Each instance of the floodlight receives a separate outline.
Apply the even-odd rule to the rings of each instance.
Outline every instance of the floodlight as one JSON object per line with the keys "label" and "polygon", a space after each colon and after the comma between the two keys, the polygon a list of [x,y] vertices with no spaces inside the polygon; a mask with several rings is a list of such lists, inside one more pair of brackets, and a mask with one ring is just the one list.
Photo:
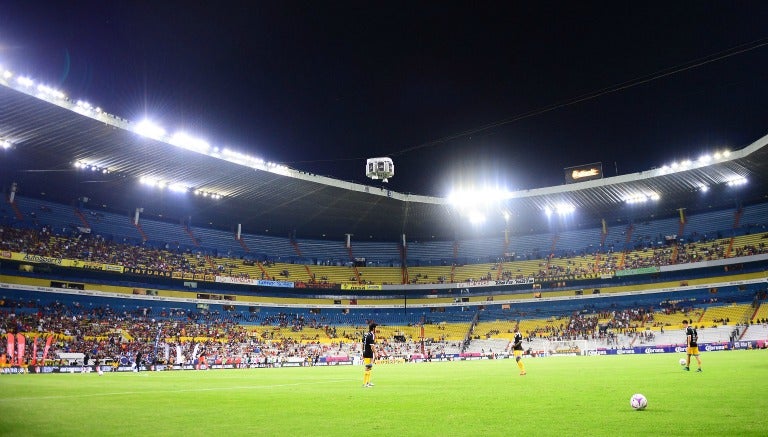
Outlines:
{"label": "floodlight", "polygon": [[140,182],[143,184],[154,187],[154,186],[159,185],[159,181],[158,181],[154,178],[146,176],[144,176],[140,178]]}
{"label": "floodlight", "polygon": [[4,141],[0,142],[0,146],[4,149],[8,149],[11,147],[11,143],[7,140],[2,140]]}
{"label": "floodlight", "polygon": [[5,72],[4,70],[3,77],[6,79],[10,79],[12,77],[12,73],[10,71],[6,70]]}
{"label": "floodlight", "polygon": [[160,139],[165,136],[166,132],[165,129],[149,120],[145,119],[134,126],[134,132],[144,136],[156,139]]}
{"label": "floodlight", "polygon": [[713,157],[718,160],[722,157],[721,156],[720,152],[716,152],[713,156]]}
{"label": "floodlight", "polygon": [[170,184],[168,187],[170,191],[181,193],[186,193],[188,189],[187,187],[180,183],[173,183],[175,184]]}
{"label": "floodlight", "polygon": [[660,195],[657,193],[644,194],[639,194],[633,195],[625,198],[624,201],[629,204],[644,203],[650,200],[658,201],[660,199]]}
{"label": "floodlight", "polygon": [[727,185],[730,186],[739,186],[743,185],[747,183],[747,179],[743,177],[738,176],[731,179],[727,181]]}
{"label": "floodlight", "polygon": [[704,155],[700,157],[699,158],[699,162],[704,163],[709,163],[712,159],[712,157],[708,155]]}
{"label": "floodlight", "polygon": [[557,213],[562,216],[563,215],[571,214],[575,211],[575,207],[572,205],[563,203],[557,205],[556,208]]}
{"label": "floodlight", "polygon": [[185,132],[177,132],[171,139],[171,144],[194,151],[201,153],[206,153],[210,149],[210,145],[204,140],[196,138],[191,136]]}
{"label": "floodlight", "polygon": [[31,86],[35,83],[34,82],[31,78],[23,76],[21,76],[17,78],[17,82],[21,85],[27,87]]}

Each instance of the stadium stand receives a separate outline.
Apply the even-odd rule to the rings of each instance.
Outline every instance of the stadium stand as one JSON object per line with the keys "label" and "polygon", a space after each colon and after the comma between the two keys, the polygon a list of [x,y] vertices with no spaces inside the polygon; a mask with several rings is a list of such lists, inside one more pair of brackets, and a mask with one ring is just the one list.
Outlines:
{"label": "stadium stand", "polygon": [[[537,353],[553,353],[571,340],[589,349],[617,349],[681,342],[681,318],[690,318],[699,329],[702,341],[716,343],[765,341],[765,286],[758,283],[594,299],[587,303],[569,299],[539,302],[516,295],[477,296],[475,290],[458,291],[444,303],[405,309],[389,306],[398,299],[381,299],[375,307],[356,307],[347,299],[329,299],[344,304],[334,308],[312,308],[319,302],[312,294],[281,300],[299,307],[284,307],[266,297],[253,297],[256,306],[242,305],[247,293],[233,290],[233,305],[206,303],[202,308],[193,303],[61,293],[34,292],[3,288],[1,307],[5,332],[23,332],[30,336],[56,333],[55,352],[96,349],[99,357],[112,362],[125,361],[140,350],[160,362],[166,359],[150,346],[157,335],[172,347],[179,346],[187,358],[194,355],[194,344],[201,345],[211,363],[232,360],[277,365],[278,359],[311,360],[315,358],[358,353],[358,340],[369,320],[379,322],[385,353],[393,360],[431,359],[441,357],[506,357],[515,325],[526,335],[529,348]],[[274,280],[302,284],[354,285],[401,284],[403,271],[391,257],[398,247],[393,243],[355,242],[353,259],[343,242],[242,235],[249,252],[228,232],[172,224],[142,217],[143,241],[127,216],[86,210],[82,219],[74,208],[20,197],[18,206],[25,219],[1,228],[0,250],[161,271]],[[452,243],[428,242],[409,245],[408,257],[419,256],[406,267],[410,284],[423,285],[471,284],[530,277],[538,281],[594,279],[617,268],[618,254],[598,250],[603,231],[592,229],[515,237],[515,247],[530,250],[504,254],[503,238]],[[732,210],[690,216],[691,234],[685,237],[667,233],[680,223],[671,218],[637,225],[629,246],[623,246],[624,268],[633,269],[766,254],[768,236],[758,207],[742,215],[758,222],[738,226],[739,231],[726,239],[735,214]],[[556,299],[572,295],[573,290],[543,290],[545,296]],[[437,302],[426,289],[414,304]],[[160,286],[146,276],[138,293]],[[366,258],[365,266],[353,267],[354,257]],[[121,281],[114,280],[88,287],[106,288]],[[512,299],[512,304],[496,305],[496,299]],[[184,292],[168,291],[166,295],[185,296]]]}

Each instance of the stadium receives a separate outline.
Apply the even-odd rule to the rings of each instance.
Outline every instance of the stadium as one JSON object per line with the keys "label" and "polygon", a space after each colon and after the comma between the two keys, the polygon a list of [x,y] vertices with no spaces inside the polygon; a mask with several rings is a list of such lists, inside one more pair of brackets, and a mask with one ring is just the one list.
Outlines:
{"label": "stadium", "polygon": [[[74,431],[91,410],[108,418],[94,434],[118,435],[136,431],[251,434],[257,424],[267,436],[310,432],[332,436],[355,430],[353,412],[363,401],[379,404],[384,418],[365,420],[372,435],[455,435],[508,433],[506,405],[519,402],[533,412],[524,430],[538,434],[652,434],[655,422],[669,426],[686,414],[686,426],[695,426],[697,406],[680,412],[679,378],[691,376],[675,363],[686,354],[684,319],[697,328],[705,376],[715,375],[692,394],[713,413],[704,434],[761,435],[766,402],[752,378],[764,376],[768,329],[768,135],[740,146],[630,174],[607,176],[599,163],[565,169],[564,184],[517,191],[464,192],[448,197],[402,193],[372,182],[365,184],[319,175],[167,131],[146,120],[128,120],[5,67],[0,72],[0,134],[3,198],[0,210],[0,308],[3,338],[0,344],[0,383],[11,391],[4,404],[18,418],[39,401],[60,411],[54,421],[39,412],[26,419],[2,419],[3,428],[42,436]],[[362,389],[362,337],[372,323],[377,324],[376,388]],[[658,416],[639,416],[629,409],[630,396],[641,389],[649,399],[647,412]],[[525,370],[518,372],[512,343],[518,330],[523,336]],[[272,415],[248,411],[252,405],[276,408]],[[550,424],[555,414],[568,414],[566,423]],[[500,394],[499,386],[518,385],[517,392]],[[575,405],[576,413],[563,412],[562,402]],[[744,376],[732,374],[744,362]],[[111,419],[125,409],[127,419]]]}

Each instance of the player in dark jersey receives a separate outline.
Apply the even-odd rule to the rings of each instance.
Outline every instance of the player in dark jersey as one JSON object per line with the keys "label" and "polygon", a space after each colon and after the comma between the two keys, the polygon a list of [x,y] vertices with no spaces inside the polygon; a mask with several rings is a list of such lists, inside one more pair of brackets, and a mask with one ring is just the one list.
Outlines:
{"label": "player in dark jersey", "polygon": [[694,326],[689,325],[689,320],[683,320],[683,326],[686,331],[686,344],[687,348],[686,351],[687,355],[686,364],[684,370],[689,371],[690,362],[692,354],[696,358],[698,365],[697,372],[701,372],[701,360],[699,355],[699,351],[697,341],[698,340],[697,331]]}
{"label": "player in dark jersey", "polygon": [[526,374],[525,366],[521,359],[523,352],[522,342],[523,338],[522,334],[519,331],[519,327],[516,326],[514,331],[515,333],[513,345],[513,353],[518,367],[519,367],[521,376]]}
{"label": "player in dark jersey", "polygon": [[364,375],[363,387],[371,387],[374,385],[370,382],[371,378],[371,371],[377,355],[377,352],[375,346],[375,330],[378,324],[372,323],[369,326],[369,331],[363,336],[363,356],[365,368]]}

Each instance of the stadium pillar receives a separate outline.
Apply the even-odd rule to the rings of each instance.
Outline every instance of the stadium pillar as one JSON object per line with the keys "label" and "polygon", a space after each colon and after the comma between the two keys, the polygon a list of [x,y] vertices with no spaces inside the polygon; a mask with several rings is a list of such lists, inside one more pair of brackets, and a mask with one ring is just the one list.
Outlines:
{"label": "stadium pillar", "polygon": [[143,212],[143,208],[136,208],[134,218],[134,225],[138,225],[139,223],[139,217],[141,212]]}
{"label": "stadium pillar", "polygon": [[354,234],[347,233],[345,234],[346,238],[345,243],[345,248],[349,249],[351,246],[351,236]]}
{"label": "stadium pillar", "polygon": [[11,186],[11,189],[9,199],[9,203],[13,203],[15,198],[15,194],[17,190],[17,183],[15,182],[13,182]]}
{"label": "stadium pillar", "polygon": [[241,239],[241,224],[239,223],[238,222],[237,227],[236,239],[239,240]]}

